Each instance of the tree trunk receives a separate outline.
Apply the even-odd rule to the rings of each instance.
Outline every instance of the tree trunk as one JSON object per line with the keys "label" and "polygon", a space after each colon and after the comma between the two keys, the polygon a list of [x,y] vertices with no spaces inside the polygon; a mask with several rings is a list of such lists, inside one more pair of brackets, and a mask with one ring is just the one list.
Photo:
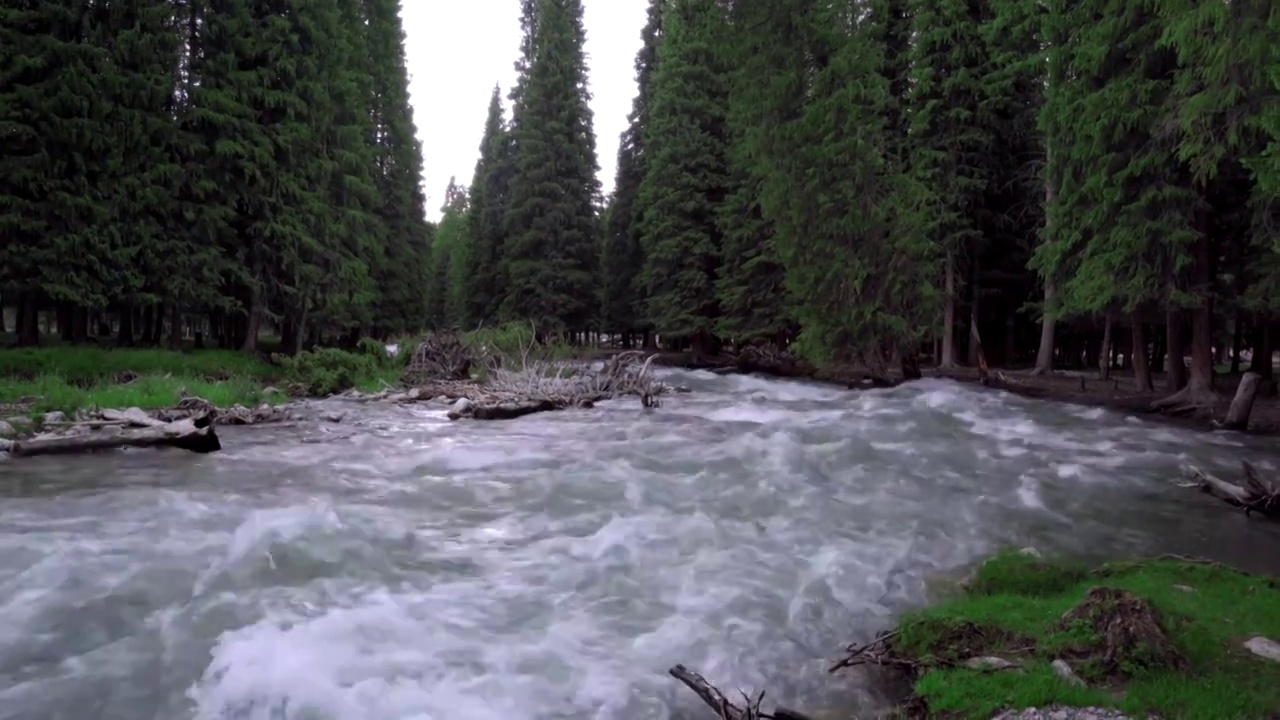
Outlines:
{"label": "tree trunk", "polygon": [[1136,311],[1132,315],[1132,329],[1131,333],[1132,343],[1132,362],[1136,389],[1140,392],[1145,392],[1153,390],[1151,374],[1148,359],[1148,350],[1143,325]]}
{"label": "tree trunk", "polygon": [[1270,381],[1274,379],[1273,363],[1274,339],[1271,317],[1261,315],[1256,320],[1257,326],[1258,340],[1253,350],[1253,354],[1250,366],[1250,370],[1258,373],[1264,381]]}
{"label": "tree trunk", "polygon": [[169,303],[169,323],[168,348],[174,351],[178,351],[182,349],[183,341],[183,320],[181,306],[180,302],[175,298]]}
{"label": "tree trunk", "polygon": [[30,291],[24,291],[19,294],[18,301],[17,317],[15,322],[18,345],[24,347],[33,347],[38,345],[40,340],[39,315],[39,307],[34,293]]}
{"label": "tree trunk", "polygon": [[261,325],[262,311],[258,300],[258,296],[255,291],[248,315],[244,321],[243,330],[244,334],[239,343],[240,349],[245,352],[253,352],[257,350],[257,343]]}
{"label": "tree trunk", "polygon": [[1244,374],[1239,384],[1235,395],[1230,405],[1223,425],[1226,429],[1243,431],[1248,429],[1249,419],[1261,378],[1259,374],[1251,371]]}
{"label": "tree trunk", "polygon": [[946,252],[945,266],[944,313],[941,333],[942,343],[942,350],[938,365],[944,369],[950,369],[956,366],[954,339],[955,313],[955,268],[954,253],[951,249]]}
{"label": "tree trunk", "polygon": [[[979,299],[978,264],[976,258],[970,264],[970,317],[969,322],[971,339],[980,338],[978,323],[979,317]],[[976,366],[985,361],[985,357],[981,351],[981,345],[971,342],[968,349],[968,365]]]}
{"label": "tree trunk", "polygon": [[1041,335],[1033,375],[1040,375],[1052,372],[1055,339],[1056,321],[1049,313],[1049,309],[1056,296],[1056,285],[1052,279],[1046,278],[1044,282],[1044,309],[1041,322]]}
{"label": "tree trunk", "polygon": [[120,322],[117,334],[117,345],[120,347],[131,347],[134,343],[134,321],[132,308],[124,307],[119,313]]}
{"label": "tree trunk", "polygon": [[4,334],[7,332],[6,327],[7,329],[5,314],[5,302],[7,298],[4,292],[0,290],[0,334]]}
{"label": "tree trunk", "polygon": [[1184,343],[1182,311],[1176,307],[1172,307],[1167,310],[1166,319],[1167,364],[1166,391],[1174,393],[1183,389],[1187,383],[1185,360],[1186,349]]}
{"label": "tree trunk", "polygon": [[1197,211],[1197,230],[1201,231],[1194,248],[1194,258],[1192,266],[1193,286],[1200,294],[1199,304],[1191,310],[1191,359],[1186,388],[1153,403],[1154,408],[1197,412],[1212,411],[1219,400],[1213,390],[1213,375],[1212,300],[1209,293],[1212,279],[1212,266],[1211,247],[1202,211]]}
{"label": "tree trunk", "polygon": [[1241,356],[1243,348],[1243,336],[1244,316],[1243,311],[1237,310],[1235,314],[1231,353],[1231,366],[1230,370],[1231,374],[1236,375],[1240,374],[1241,360]]}
{"label": "tree trunk", "polygon": [[1109,310],[1105,315],[1104,324],[1104,330],[1101,348],[1098,354],[1098,367],[1101,379],[1105,380],[1109,378],[1112,361],[1112,342],[1113,324],[1112,315]]}

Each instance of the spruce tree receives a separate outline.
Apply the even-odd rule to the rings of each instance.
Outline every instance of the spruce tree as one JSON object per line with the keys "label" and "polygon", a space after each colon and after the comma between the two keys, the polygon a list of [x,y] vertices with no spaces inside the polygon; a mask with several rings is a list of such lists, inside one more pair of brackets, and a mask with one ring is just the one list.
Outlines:
{"label": "spruce tree", "polygon": [[778,246],[802,329],[796,348],[815,360],[855,360],[879,374],[894,355],[913,353],[938,308],[932,273],[937,269],[935,248],[922,232],[919,188],[895,155],[892,128],[897,116],[890,102],[895,79],[883,70],[892,64],[886,58],[885,30],[895,18],[873,13],[867,17],[856,2],[834,5],[816,0],[788,0],[776,4],[774,20],[755,29],[766,34],[770,72],[758,76],[765,85],[754,140],[770,169],[763,199],[765,214],[777,222]]}
{"label": "spruce tree", "polygon": [[711,350],[709,344],[718,315],[717,279],[723,243],[716,214],[727,193],[727,126],[728,76],[722,39],[726,30],[725,14],[715,0],[685,0],[672,7],[664,19],[663,36],[658,55],[649,120],[643,132],[647,167],[640,186],[638,232],[645,261],[639,280],[647,302],[646,317],[657,332],[671,337],[691,339],[695,355]]}
{"label": "spruce tree", "polygon": [[531,319],[541,333],[584,330],[595,313],[595,275],[599,252],[596,202],[600,194],[591,113],[588,103],[581,0],[539,0],[522,114],[516,117],[513,129],[515,175],[512,183],[504,251],[509,279],[502,310],[506,317]]}
{"label": "spruce tree", "polygon": [[646,170],[645,133],[651,112],[654,70],[657,64],[659,45],[662,36],[663,16],[669,0],[650,0],[646,23],[641,33],[642,45],[635,59],[637,91],[628,120],[628,126],[620,136],[614,188],[605,222],[601,264],[601,293],[603,330],[624,333],[624,343],[630,345],[632,334],[642,328],[644,315],[637,280],[644,258],[638,233],[637,199]]}
{"label": "spruce tree", "polygon": [[728,156],[728,192],[718,211],[717,224],[723,238],[721,266],[716,286],[720,315],[715,328],[720,335],[742,341],[768,337],[784,347],[792,323],[789,313],[784,271],[778,253],[773,223],[764,217],[760,199],[764,188],[766,171],[752,151],[751,141],[753,108],[758,101],[750,75],[763,69],[755,66],[755,59],[766,56],[758,45],[759,35],[750,31],[755,23],[769,22],[765,0],[740,0],[734,3],[730,17],[731,31],[725,39],[730,67],[737,69],[731,73],[727,116],[730,141]]}
{"label": "spruce tree", "polygon": [[480,156],[476,165],[470,191],[468,221],[471,252],[469,269],[468,316],[478,322],[491,322],[498,316],[506,282],[503,270],[504,223],[508,206],[511,177],[510,135],[504,119],[500,88],[495,86],[491,98],[480,148]]}

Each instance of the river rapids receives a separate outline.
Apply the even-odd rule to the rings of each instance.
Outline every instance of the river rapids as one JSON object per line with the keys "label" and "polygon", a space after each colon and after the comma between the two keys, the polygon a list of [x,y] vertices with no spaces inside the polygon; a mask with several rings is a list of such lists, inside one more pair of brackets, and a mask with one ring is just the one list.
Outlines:
{"label": "river rapids", "polygon": [[927,601],[935,581],[1006,545],[1094,557],[1172,552],[1205,555],[1253,569],[1270,556],[1255,549],[1276,531],[1170,482],[1187,461],[1234,478],[1242,457],[1275,472],[1274,443],[1229,433],[1195,433],[1089,408],[1032,401],[933,380],[867,392],[749,377],[666,370],[666,380],[693,389],[646,413],[635,398],[504,422],[447,421],[443,406],[321,402],[320,409],[347,413],[343,423],[225,429],[223,453],[201,456],[175,451],[137,451],[82,457],[0,460],[0,718],[10,720],[651,720],[710,717],[692,694],[666,675],[667,667],[684,662],[727,691],[768,689],[768,699],[826,718],[872,709],[886,700],[861,675],[825,673],[844,645],[891,626],[894,614]]}

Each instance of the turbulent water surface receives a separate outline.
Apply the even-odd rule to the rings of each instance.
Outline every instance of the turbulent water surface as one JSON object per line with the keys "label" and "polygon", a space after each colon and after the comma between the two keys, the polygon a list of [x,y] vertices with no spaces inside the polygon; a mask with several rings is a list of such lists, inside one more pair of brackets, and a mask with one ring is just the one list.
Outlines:
{"label": "turbulent water surface", "polygon": [[1275,470],[1268,444],[1236,435],[1188,433],[1092,409],[1027,401],[935,381],[866,393],[752,378],[676,372],[669,379],[693,389],[646,414],[634,399],[506,422],[448,422],[439,406],[348,405],[344,423],[226,430],[219,455],[142,451],[82,458],[0,461],[0,718],[30,720],[447,720],[705,718],[695,698],[664,674],[677,661],[695,667],[724,688],[769,689],[769,698],[814,712],[868,707],[878,700],[858,677],[828,676],[824,669],[841,645],[889,626],[896,611],[926,601],[927,582],[1005,544],[1092,555],[1191,552],[1256,567],[1258,538],[1272,532],[1168,482],[1188,460],[1233,475],[1240,456]]}

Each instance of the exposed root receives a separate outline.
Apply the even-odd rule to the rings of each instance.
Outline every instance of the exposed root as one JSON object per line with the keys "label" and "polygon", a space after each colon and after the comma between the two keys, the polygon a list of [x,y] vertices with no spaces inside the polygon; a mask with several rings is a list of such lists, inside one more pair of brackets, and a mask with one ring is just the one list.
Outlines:
{"label": "exposed root", "polygon": [[852,644],[846,647],[846,655],[828,669],[831,673],[846,668],[867,665],[883,666],[907,670],[916,670],[919,663],[894,652],[892,642],[899,634],[898,630],[881,632],[873,641],[862,645]]}
{"label": "exposed root", "polygon": [[1221,398],[1211,389],[1194,386],[1190,384],[1172,395],[1152,401],[1151,407],[1159,411],[1177,415],[1211,415],[1220,404]]}
{"label": "exposed root", "polygon": [[679,680],[696,693],[703,702],[714,711],[720,720],[810,720],[807,716],[798,712],[779,707],[771,713],[764,712],[760,707],[765,694],[762,690],[754,699],[742,692],[742,706],[732,702],[718,689],[707,681],[701,674],[682,665],[676,665],[668,670],[671,676]]}
{"label": "exposed root", "polygon": [[1072,649],[1083,666],[1091,666],[1093,675],[1104,681],[1119,681],[1142,669],[1186,669],[1187,661],[1165,633],[1158,613],[1148,602],[1125,590],[1098,586],[1090,589],[1081,603],[1063,615],[1057,627],[1065,631],[1083,625],[1090,631],[1093,641]]}
{"label": "exposed root", "polygon": [[1244,484],[1238,485],[1221,479],[1195,466],[1187,466],[1182,470],[1190,482],[1176,483],[1180,487],[1197,489],[1244,511],[1248,515],[1254,512],[1273,519],[1280,518],[1280,494],[1275,483],[1259,476],[1256,469],[1246,461],[1242,461]]}

